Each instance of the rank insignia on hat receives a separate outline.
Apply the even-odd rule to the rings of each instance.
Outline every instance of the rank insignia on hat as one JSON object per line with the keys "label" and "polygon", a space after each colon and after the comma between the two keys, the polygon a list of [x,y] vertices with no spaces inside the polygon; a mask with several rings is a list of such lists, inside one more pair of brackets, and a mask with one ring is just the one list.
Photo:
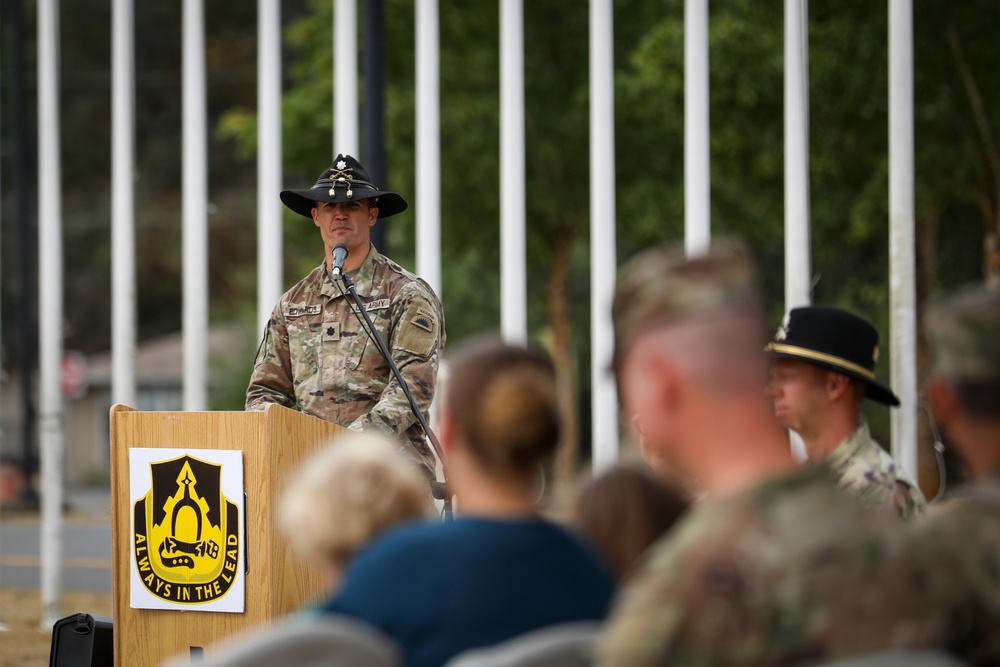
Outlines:
{"label": "rank insignia on hat", "polygon": [[775,340],[781,341],[787,339],[789,320],[789,314],[786,314],[782,322],[775,335]]}
{"label": "rank insignia on hat", "polygon": [[347,163],[343,160],[339,160],[330,171],[330,178],[331,186],[329,192],[330,198],[336,198],[336,193],[335,188],[337,183],[345,183],[347,188],[346,195],[349,200],[352,196],[351,181],[354,177],[352,173],[354,168],[347,168]]}
{"label": "rank insignia on hat", "polygon": [[373,208],[377,204],[379,208],[377,218],[383,218],[400,213],[408,208],[405,200],[396,193],[381,190],[370,181],[370,176],[363,166],[350,156],[338,154],[318,178],[311,188],[300,190],[283,190],[280,194],[281,202],[298,214],[311,219],[313,210],[318,202],[339,203],[350,202],[356,199],[369,199]]}
{"label": "rank insignia on hat", "polygon": [[873,350],[873,363],[877,363],[880,353],[879,347],[876,345]]}

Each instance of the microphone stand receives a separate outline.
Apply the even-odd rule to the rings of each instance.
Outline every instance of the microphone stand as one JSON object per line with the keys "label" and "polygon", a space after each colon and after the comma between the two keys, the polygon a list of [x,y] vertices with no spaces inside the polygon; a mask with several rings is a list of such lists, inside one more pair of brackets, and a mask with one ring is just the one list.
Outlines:
{"label": "microphone stand", "polygon": [[[361,302],[354,283],[346,273],[341,273],[336,277],[342,280],[357,308],[356,316],[360,312],[359,322],[363,318],[362,325],[366,327],[379,352],[390,368],[394,377],[403,391],[407,399],[411,410],[427,436],[439,460],[443,461],[443,453],[439,442],[416,403],[407,384],[404,380],[385,343],[372,321],[365,307]],[[448,487],[447,476],[445,472],[445,479],[443,483],[437,482],[432,483],[432,496],[436,499],[443,501],[443,516],[445,521],[453,520],[452,499]]]}

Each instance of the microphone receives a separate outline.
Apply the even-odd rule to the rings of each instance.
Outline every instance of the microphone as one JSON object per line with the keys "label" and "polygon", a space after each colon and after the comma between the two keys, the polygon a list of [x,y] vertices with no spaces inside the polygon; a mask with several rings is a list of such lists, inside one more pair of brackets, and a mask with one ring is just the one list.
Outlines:
{"label": "microphone", "polygon": [[339,278],[343,273],[343,267],[349,253],[348,248],[343,244],[337,244],[333,250],[333,260],[332,277],[335,279]]}

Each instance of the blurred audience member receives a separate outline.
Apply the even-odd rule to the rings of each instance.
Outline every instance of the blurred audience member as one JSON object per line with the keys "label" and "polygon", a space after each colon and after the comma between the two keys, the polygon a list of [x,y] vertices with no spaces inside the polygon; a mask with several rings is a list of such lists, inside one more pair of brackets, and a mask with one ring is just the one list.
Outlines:
{"label": "blurred audience member", "polygon": [[[341,436],[305,460],[286,485],[277,508],[280,525],[294,549],[306,559],[325,565],[330,590],[336,590],[343,572],[353,558],[370,540],[393,528],[430,517],[433,509],[427,478],[419,464],[399,452],[399,448],[371,433],[351,433]],[[377,665],[398,663],[398,651],[391,639],[366,624],[312,613],[292,617],[266,627],[245,632],[209,648],[208,657],[200,662],[205,667],[261,667],[274,664],[279,658],[290,665]],[[169,667],[192,664],[189,655],[168,662]]]}
{"label": "blurred audience member", "polygon": [[677,484],[681,488],[687,489],[689,484],[685,484],[685,480],[675,479],[674,471],[671,471],[654,449],[651,449],[642,431],[642,426],[636,417],[633,417],[630,424],[631,430],[638,446],[639,452],[643,460],[651,470],[655,472],[660,479],[667,480]]}
{"label": "blurred audience member", "polygon": [[409,458],[400,455],[396,447],[373,435],[352,433],[343,436],[309,458],[287,485],[280,503],[280,522],[285,534],[295,550],[303,556],[327,565],[331,588],[335,587],[345,567],[359,550],[372,539],[387,530],[401,524],[431,517],[433,509],[427,478]]}
{"label": "blurred audience member", "polygon": [[559,623],[603,619],[613,587],[611,576],[595,551],[580,538],[539,516],[535,507],[541,468],[554,454],[560,431],[553,367],[544,357],[522,348],[491,340],[467,345],[451,357],[449,381],[444,389],[439,433],[447,472],[460,514],[453,522],[415,526],[390,533],[359,554],[347,573],[341,590],[325,610],[362,620],[394,638],[402,648],[406,664],[415,667],[437,667],[464,650],[492,645],[532,630]]}
{"label": "blurred audience member", "polygon": [[825,467],[800,468],[792,458],[785,430],[776,422],[765,389],[769,361],[764,351],[767,338],[752,260],[741,246],[716,239],[706,256],[686,260],[683,247],[656,248],[633,259],[621,272],[614,304],[615,368],[626,413],[637,417],[648,445],[671,469],[700,485],[705,495],[652,550],[620,594],[597,652],[600,665],[639,667],[650,665],[807,665],[923,640],[923,628],[902,617],[911,605],[906,593],[913,579],[901,559],[904,527],[890,510],[868,508],[838,487]]}
{"label": "blurred audience member", "polygon": [[669,486],[646,468],[635,465],[622,464],[609,469],[588,482],[575,499],[573,510],[573,522],[604,556],[619,581],[627,579],[649,547],[670,529],[687,508],[687,501],[679,491]]}
{"label": "blurred audience member", "polygon": [[888,453],[872,437],[860,414],[864,397],[891,407],[899,406],[899,400],[890,388],[875,380],[874,367],[879,357],[878,332],[867,320],[845,310],[821,305],[791,309],[768,348],[771,358],[771,378],[768,387],[778,422],[801,435],[810,460],[827,464],[842,487],[856,494],[868,505],[884,504],[894,508],[904,520],[922,516],[926,511],[926,502],[920,490]]}
{"label": "blurred audience member", "polygon": [[934,608],[949,626],[947,648],[974,665],[1000,665],[1000,473],[1000,291],[977,287],[967,288],[930,305],[925,312],[925,328],[934,356],[934,367],[926,388],[930,405],[942,430],[964,463],[973,481],[914,528],[914,554],[931,553],[935,567],[926,582],[936,587]]}

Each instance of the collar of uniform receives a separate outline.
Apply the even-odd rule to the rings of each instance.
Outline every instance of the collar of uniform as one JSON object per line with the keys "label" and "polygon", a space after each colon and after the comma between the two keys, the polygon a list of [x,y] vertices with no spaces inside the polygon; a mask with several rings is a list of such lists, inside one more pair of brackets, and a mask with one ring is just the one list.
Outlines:
{"label": "collar of uniform", "polygon": [[360,296],[369,296],[371,291],[374,279],[376,261],[380,256],[374,245],[369,243],[369,251],[365,259],[359,268],[353,271],[347,273],[353,281]]}
{"label": "collar of uniform", "polygon": [[[381,257],[374,245],[370,244],[369,252],[359,268],[346,273],[355,284],[356,291],[360,296],[369,296],[374,279],[376,260]],[[334,282],[330,274],[330,267],[324,260],[324,278],[321,291],[324,295],[333,298],[341,296],[340,288]]]}
{"label": "collar of uniform", "polygon": [[832,484],[832,477],[825,467],[807,465],[792,470],[769,474],[742,491],[720,497],[708,494],[692,506],[692,512],[720,512],[724,514],[731,512],[736,508],[749,504],[766,512],[771,505],[787,502],[787,498],[799,488],[819,484]]}
{"label": "collar of uniform", "polygon": [[691,516],[703,512],[714,512],[720,507],[729,507],[744,504],[750,499],[755,503],[770,503],[783,498],[789,490],[799,486],[813,484],[818,479],[830,480],[831,476],[826,468],[817,466],[805,465],[792,470],[769,474],[752,484],[749,488],[730,494],[715,496],[706,492],[695,501],[691,508]]}
{"label": "collar of uniform", "polygon": [[818,479],[829,479],[829,472],[809,466],[804,466],[793,470],[767,476],[752,487],[748,492],[757,497],[763,502],[770,502],[776,499],[780,500],[790,490],[803,485],[813,484]]}
{"label": "collar of uniform", "polygon": [[857,429],[839,444],[830,455],[826,463],[834,470],[835,470],[851,461],[862,449],[872,443],[870,432],[866,423],[862,422]]}

